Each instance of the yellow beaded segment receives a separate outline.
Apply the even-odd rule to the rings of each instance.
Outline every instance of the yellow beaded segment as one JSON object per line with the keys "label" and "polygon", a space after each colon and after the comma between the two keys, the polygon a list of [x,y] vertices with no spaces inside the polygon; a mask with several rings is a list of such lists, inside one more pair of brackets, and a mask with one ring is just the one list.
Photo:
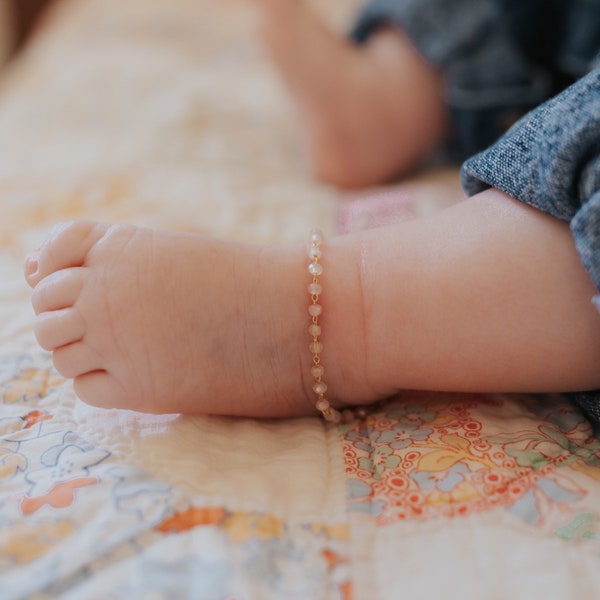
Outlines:
{"label": "yellow beaded segment", "polygon": [[319,297],[322,292],[322,287],[319,281],[319,277],[323,272],[323,267],[320,261],[322,254],[321,248],[324,238],[321,230],[313,229],[311,233],[308,253],[310,261],[308,267],[309,273],[312,277],[312,281],[308,286],[308,290],[311,300],[308,310],[311,320],[308,330],[312,340],[309,346],[313,361],[311,373],[314,379],[313,390],[317,397],[315,406],[321,413],[325,420],[335,423],[339,423],[341,419],[341,413],[331,406],[325,395],[327,386],[323,379],[325,371],[320,359],[320,355],[323,350],[323,345],[320,341],[321,329],[319,322],[319,318],[322,313],[322,307],[319,303]]}

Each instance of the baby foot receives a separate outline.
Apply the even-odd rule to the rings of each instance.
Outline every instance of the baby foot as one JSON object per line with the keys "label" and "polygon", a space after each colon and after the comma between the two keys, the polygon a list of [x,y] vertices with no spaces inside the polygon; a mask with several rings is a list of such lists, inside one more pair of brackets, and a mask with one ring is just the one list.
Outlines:
{"label": "baby foot", "polygon": [[32,302],[36,315],[35,335],[42,347],[53,352],[53,362],[61,374],[74,380],[75,391],[82,400],[96,406],[125,408],[147,412],[173,412],[229,414],[275,417],[314,413],[306,330],[306,268],[303,249],[296,247],[285,250],[221,242],[198,235],[155,231],[132,226],[78,222],[59,225],[39,250],[29,255],[26,265],[26,279],[33,288]]}
{"label": "baby foot", "polygon": [[259,32],[299,110],[309,157],[316,175],[325,181],[344,188],[357,188],[384,182],[415,167],[440,146],[448,132],[448,117],[443,95],[443,80],[441,74],[420,55],[406,35],[396,28],[380,28],[367,43],[357,46],[327,27],[306,2],[295,0],[253,0],[260,9]]}

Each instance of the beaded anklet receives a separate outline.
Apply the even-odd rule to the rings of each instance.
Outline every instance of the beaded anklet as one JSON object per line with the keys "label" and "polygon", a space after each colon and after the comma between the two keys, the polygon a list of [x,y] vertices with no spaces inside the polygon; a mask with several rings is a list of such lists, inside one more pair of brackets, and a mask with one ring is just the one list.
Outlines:
{"label": "beaded anklet", "polygon": [[316,409],[321,412],[324,419],[329,422],[338,423],[342,420],[342,414],[336,409],[331,406],[325,395],[328,387],[323,380],[324,368],[319,357],[324,347],[319,340],[321,329],[319,322],[319,318],[322,313],[322,306],[318,303],[322,288],[318,278],[323,272],[323,265],[319,262],[322,255],[321,246],[324,240],[321,230],[315,229],[310,232],[310,240],[308,252],[309,260],[308,270],[313,280],[307,287],[312,301],[308,308],[308,312],[311,317],[311,323],[308,330],[312,338],[309,348],[313,358],[313,365],[311,369],[311,374],[314,379],[313,390],[317,397],[315,405]]}

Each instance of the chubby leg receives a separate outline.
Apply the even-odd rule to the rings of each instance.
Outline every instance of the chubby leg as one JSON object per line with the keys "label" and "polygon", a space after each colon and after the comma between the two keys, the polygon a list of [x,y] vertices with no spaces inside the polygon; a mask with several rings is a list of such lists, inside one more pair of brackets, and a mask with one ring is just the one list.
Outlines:
{"label": "chubby leg", "polygon": [[[600,317],[590,301],[596,291],[580,262],[567,225],[492,189],[432,217],[333,239],[323,246],[322,357],[331,398],[337,405],[367,403],[402,389],[484,392],[574,391],[600,388]],[[306,252],[302,246],[260,247],[221,242],[200,236],[84,222],[60,226],[37,253],[30,255],[26,269],[28,282],[34,287],[33,305],[37,314],[36,333],[41,346],[54,352],[55,365],[63,375],[74,378],[77,392],[87,403],[156,412],[188,412],[266,416],[314,414],[310,375]]]}
{"label": "chubby leg", "polygon": [[[375,388],[379,393],[401,388],[482,392],[555,392],[600,389],[600,315],[592,303],[592,297],[598,293],[581,262],[567,223],[549,216],[498,191],[490,189],[429,218],[364,233],[360,238],[362,288],[364,297],[366,369]],[[340,253],[345,242],[339,238]]]}
{"label": "chubby leg", "polygon": [[413,167],[440,145],[447,134],[449,117],[442,97],[442,75],[423,59],[403,33],[395,28],[385,28],[376,33],[367,44],[359,48],[326,28],[305,4],[297,0],[253,0],[261,12],[261,33],[280,72],[299,108],[307,136],[308,149],[317,175],[329,182],[342,187],[359,187],[382,182]]}

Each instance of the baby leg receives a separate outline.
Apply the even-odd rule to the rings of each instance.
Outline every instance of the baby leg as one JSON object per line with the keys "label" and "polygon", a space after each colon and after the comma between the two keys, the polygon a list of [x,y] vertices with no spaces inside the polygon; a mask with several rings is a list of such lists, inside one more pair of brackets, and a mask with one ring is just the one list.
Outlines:
{"label": "baby leg", "polygon": [[385,28],[374,34],[369,42],[360,47],[327,29],[303,2],[295,0],[254,0],[262,12],[261,31],[275,63],[299,108],[307,138],[308,150],[317,175],[329,182],[342,187],[359,187],[382,182],[413,167],[442,143],[447,134],[448,118],[443,96],[441,73],[423,59],[405,35],[397,28]]}
{"label": "baby leg", "polygon": [[[591,301],[596,291],[579,258],[568,225],[491,189],[431,217],[331,240],[323,246],[321,355],[330,399],[335,405],[368,403],[402,389],[481,392],[527,392],[572,391],[600,388],[600,318]],[[307,255],[301,245],[263,247],[221,242],[203,236],[82,222],[60,226],[26,264],[27,279],[32,287],[38,341],[53,353],[56,367],[64,376],[74,378],[77,394],[91,404],[158,412],[233,414],[264,417],[315,414],[308,332]]]}

